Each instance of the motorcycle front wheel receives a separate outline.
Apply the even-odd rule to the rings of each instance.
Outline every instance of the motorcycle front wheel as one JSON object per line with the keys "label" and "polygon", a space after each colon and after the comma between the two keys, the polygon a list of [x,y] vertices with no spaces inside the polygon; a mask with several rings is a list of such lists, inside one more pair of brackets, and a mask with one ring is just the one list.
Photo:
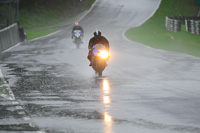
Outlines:
{"label": "motorcycle front wheel", "polygon": [[98,76],[101,77],[102,75],[102,71],[100,71],[99,73],[98,71]]}

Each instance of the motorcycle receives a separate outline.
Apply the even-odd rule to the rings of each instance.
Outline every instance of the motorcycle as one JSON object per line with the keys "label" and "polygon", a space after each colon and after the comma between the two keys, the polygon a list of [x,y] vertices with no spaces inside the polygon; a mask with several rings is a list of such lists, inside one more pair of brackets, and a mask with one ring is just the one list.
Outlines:
{"label": "motorcycle", "polygon": [[76,45],[77,48],[79,48],[81,43],[82,43],[83,33],[79,30],[74,30],[72,40],[73,38],[73,41]]}
{"label": "motorcycle", "polygon": [[97,44],[93,46],[92,53],[91,64],[92,62],[92,67],[98,75],[98,76],[102,76],[102,73],[105,68],[107,65],[107,61],[110,57],[109,53],[106,49],[105,45],[101,44]]}

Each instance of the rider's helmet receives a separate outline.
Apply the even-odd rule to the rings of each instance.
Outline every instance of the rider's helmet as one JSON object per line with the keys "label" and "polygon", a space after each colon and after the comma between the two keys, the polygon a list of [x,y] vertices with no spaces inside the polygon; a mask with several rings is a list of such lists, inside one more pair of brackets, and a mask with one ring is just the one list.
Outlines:
{"label": "rider's helmet", "polygon": [[77,22],[75,22],[75,26],[78,26],[80,24]]}
{"label": "rider's helmet", "polygon": [[100,38],[101,36],[101,32],[100,31],[96,29],[94,33],[94,37],[96,38]]}

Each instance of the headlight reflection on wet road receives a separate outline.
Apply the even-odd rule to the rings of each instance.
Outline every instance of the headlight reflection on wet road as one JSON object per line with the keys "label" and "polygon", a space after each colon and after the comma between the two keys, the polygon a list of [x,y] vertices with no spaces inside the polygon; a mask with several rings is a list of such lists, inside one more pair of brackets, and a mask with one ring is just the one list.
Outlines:
{"label": "headlight reflection on wet road", "polygon": [[104,105],[105,110],[104,113],[103,120],[104,118],[104,126],[105,124],[104,128],[104,132],[107,133],[112,133],[112,124],[113,120],[112,116],[109,115],[109,111],[111,106],[110,107],[111,99],[109,95],[110,93],[110,88],[111,90],[109,82],[107,79],[103,79],[101,84],[103,85],[101,85],[102,93],[103,93],[102,96],[103,101],[102,101]]}
{"label": "headlight reflection on wet road", "polygon": [[110,97],[108,96],[104,96],[103,99],[103,103],[105,104],[109,104],[110,102]]}
{"label": "headlight reflection on wet road", "polygon": [[103,82],[103,90],[105,94],[109,94],[110,92],[110,88],[109,83],[107,79],[104,79]]}

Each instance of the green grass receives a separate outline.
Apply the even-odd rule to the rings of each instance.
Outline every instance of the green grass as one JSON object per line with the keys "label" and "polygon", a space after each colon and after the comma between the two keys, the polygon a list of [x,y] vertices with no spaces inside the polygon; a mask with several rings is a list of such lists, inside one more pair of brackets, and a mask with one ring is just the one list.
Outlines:
{"label": "green grass", "polygon": [[4,83],[0,80],[0,94],[3,94],[8,96],[9,94],[9,93],[5,86],[4,87]]}
{"label": "green grass", "polygon": [[159,8],[156,12],[153,17],[149,19],[149,20],[139,27],[133,28],[126,31],[125,35],[126,35],[128,39],[150,46],[154,48],[166,50],[179,52],[195,56],[200,57],[200,35],[192,34],[188,32],[185,31],[185,26],[182,26],[182,31],[180,32],[171,32],[166,30],[165,27],[165,17],[168,16],[193,16],[197,15],[198,9],[198,8],[195,4],[195,0],[185,0],[180,2],[180,0],[162,0],[161,4]]}
{"label": "green grass", "polygon": [[[27,35],[27,39],[29,40],[43,36],[56,31],[60,29],[55,27],[58,26],[69,24],[72,24],[79,19],[76,17],[80,17],[80,14],[82,14],[91,7],[95,0],[86,0],[81,4],[83,5],[76,6],[72,4],[67,3],[62,1],[58,1],[57,0],[56,5],[50,3],[47,7],[46,5],[42,6],[43,5],[38,5],[32,8],[31,10],[29,9],[24,8],[20,9],[20,23],[24,28]],[[42,28],[42,27],[46,27],[47,28]],[[54,28],[50,28],[53,26]]]}
{"label": "green grass", "polygon": [[55,29],[40,29],[36,30],[26,30],[27,38],[28,40],[32,40],[32,39],[47,35],[56,31],[58,30]]}

